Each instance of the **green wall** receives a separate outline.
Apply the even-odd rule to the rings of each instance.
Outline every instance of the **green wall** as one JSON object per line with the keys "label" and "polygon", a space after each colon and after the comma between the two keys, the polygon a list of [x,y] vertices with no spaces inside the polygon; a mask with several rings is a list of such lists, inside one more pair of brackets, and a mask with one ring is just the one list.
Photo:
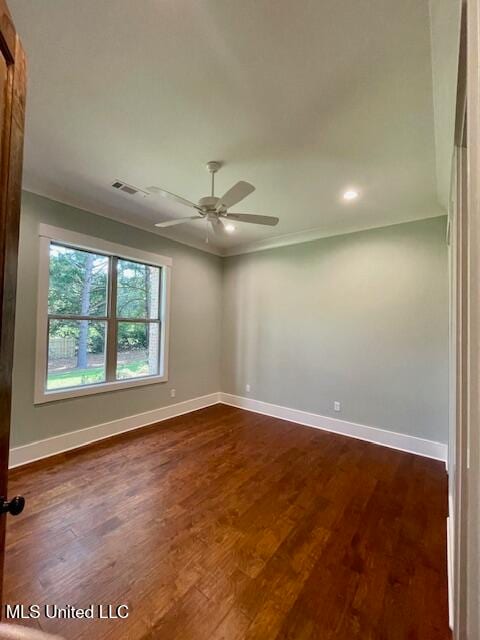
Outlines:
{"label": "green wall", "polygon": [[[11,445],[16,446],[158,408],[173,403],[218,391],[219,387],[222,281],[222,266],[220,258],[121,223],[29,193],[24,191],[22,200],[13,387]],[[33,406],[35,356],[38,247],[38,226],[41,222],[105,239],[120,244],[168,256],[173,259],[171,301],[169,378],[167,382]],[[170,398],[170,388],[176,388],[176,398]]]}
{"label": "green wall", "polygon": [[[23,194],[21,223],[12,418],[12,447],[125,417],[214,392],[223,391],[293,408],[442,442],[447,442],[448,398],[448,286],[445,218],[436,218],[334,237],[223,259],[124,224],[29,193]],[[38,225],[43,222],[173,258],[169,364],[170,378],[167,382],[34,406],[33,402],[38,250]],[[341,401],[341,413],[333,412],[333,401]],[[170,398],[170,388],[176,388],[176,398]]]}
{"label": "green wall", "polygon": [[[448,397],[448,294],[446,218],[441,217],[354,233],[230,258],[224,265],[224,298],[222,391],[310,412],[447,443]],[[333,412],[333,401],[341,401],[341,413]],[[251,384],[251,392],[246,394],[246,384]]]}

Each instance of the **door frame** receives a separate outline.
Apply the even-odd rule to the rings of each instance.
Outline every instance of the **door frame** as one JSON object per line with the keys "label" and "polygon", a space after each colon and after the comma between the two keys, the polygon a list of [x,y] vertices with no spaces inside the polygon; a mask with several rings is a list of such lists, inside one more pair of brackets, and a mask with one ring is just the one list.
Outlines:
{"label": "door frame", "polygon": [[476,640],[480,626],[480,589],[478,580],[480,575],[480,439],[479,435],[480,413],[480,132],[480,0],[462,0],[462,23],[459,65],[453,182],[452,269],[451,274],[453,311],[451,319],[454,324],[452,369],[455,379],[453,394],[453,436],[450,441],[449,463],[450,503],[452,555],[451,587],[454,639],[459,640]]}
{"label": "door frame", "polygon": [[[0,0],[0,52],[7,65],[6,90],[1,99],[5,101],[5,108],[1,131],[0,202],[0,497],[6,499],[10,426],[13,352],[17,272],[19,223],[20,211],[26,88],[26,63],[23,48],[15,28],[5,0]],[[3,573],[5,522],[5,514],[0,514],[0,603]]]}
{"label": "door frame", "polygon": [[466,461],[464,477],[466,495],[462,495],[466,506],[466,513],[464,530],[465,552],[465,564],[460,570],[460,574],[465,575],[466,591],[466,638],[473,640],[477,637],[480,621],[479,605],[480,593],[479,581],[480,491],[480,439],[479,435],[480,417],[480,221],[480,41],[480,0],[467,0],[467,122],[467,261],[465,286],[468,298],[466,349],[468,356],[465,396],[467,400],[466,415],[468,438],[466,444]]}

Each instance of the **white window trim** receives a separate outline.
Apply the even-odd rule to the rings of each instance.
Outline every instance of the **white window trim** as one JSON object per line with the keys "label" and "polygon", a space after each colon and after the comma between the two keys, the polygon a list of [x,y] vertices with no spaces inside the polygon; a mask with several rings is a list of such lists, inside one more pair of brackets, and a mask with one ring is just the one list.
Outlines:
{"label": "white window trim", "polygon": [[[169,337],[170,293],[172,258],[121,245],[61,228],[43,224],[39,224],[39,258],[37,312],[34,405],[70,398],[78,397],[164,382],[168,381]],[[46,391],[46,375],[48,360],[47,341],[48,323],[49,252],[50,242],[59,242],[81,249],[92,250],[99,254],[114,255],[119,257],[162,267],[161,308],[161,358],[159,375],[129,380],[124,380],[88,385],[81,387],[50,391]]]}

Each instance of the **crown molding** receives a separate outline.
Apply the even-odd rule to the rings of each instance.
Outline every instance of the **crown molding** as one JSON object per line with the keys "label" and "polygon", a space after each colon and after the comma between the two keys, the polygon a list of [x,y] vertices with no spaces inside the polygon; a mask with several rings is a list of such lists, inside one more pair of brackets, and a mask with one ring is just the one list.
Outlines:
{"label": "crown molding", "polygon": [[357,225],[346,229],[329,232],[324,229],[316,228],[304,231],[281,235],[259,241],[256,241],[224,249],[220,255],[225,258],[277,248],[292,245],[305,243],[325,238],[346,235],[374,229],[383,228],[416,222],[423,220],[444,217],[447,213],[438,213],[420,217],[416,217],[388,224],[382,224],[367,226]]}
{"label": "crown molding", "polygon": [[119,219],[112,214],[107,213],[103,211],[88,209],[69,199],[60,199],[49,194],[28,188],[23,188],[22,191],[74,208],[88,213],[106,218],[118,223],[145,231],[174,243],[190,247],[206,253],[218,256],[223,257],[221,250],[211,244],[207,244],[202,241],[188,241],[177,239],[163,233],[155,227],[154,229],[148,224],[144,224],[140,223],[134,224],[130,222]]}
{"label": "crown molding", "polygon": [[437,212],[432,215],[411,218],[388,224],[380,224],[368,226],[356,225],[341,230],[327,231],[323,228],[317,228],[275,236],[263,240],[250,242],[226,248],[204,243],[203,241],[189,241],[173,238],[156,229],[152,229],[149,224],[133,223],[119,219],[112,214],[103,211],[87,209],[71,200],[54,197],[45,192],[24,188],[24,191],[85,212],[100,216],[121,224],[142,230],[177,244],[186,246],[218,257],[225,258],[298,244],[305,243],[325,238],[351,234],[373,229],[389,227],[433,218],[442,217],[447,214]]}

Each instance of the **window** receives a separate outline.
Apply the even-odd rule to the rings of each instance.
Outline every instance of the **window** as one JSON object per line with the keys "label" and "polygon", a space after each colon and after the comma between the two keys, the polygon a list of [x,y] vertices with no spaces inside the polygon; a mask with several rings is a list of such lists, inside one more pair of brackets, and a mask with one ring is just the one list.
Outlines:
{"label": "window", "polygon": [[36,383],[35,399],[37,403],[167,380],[169,275],[171,259],[117,245],[46,225],[40,225],[40,254]]}

